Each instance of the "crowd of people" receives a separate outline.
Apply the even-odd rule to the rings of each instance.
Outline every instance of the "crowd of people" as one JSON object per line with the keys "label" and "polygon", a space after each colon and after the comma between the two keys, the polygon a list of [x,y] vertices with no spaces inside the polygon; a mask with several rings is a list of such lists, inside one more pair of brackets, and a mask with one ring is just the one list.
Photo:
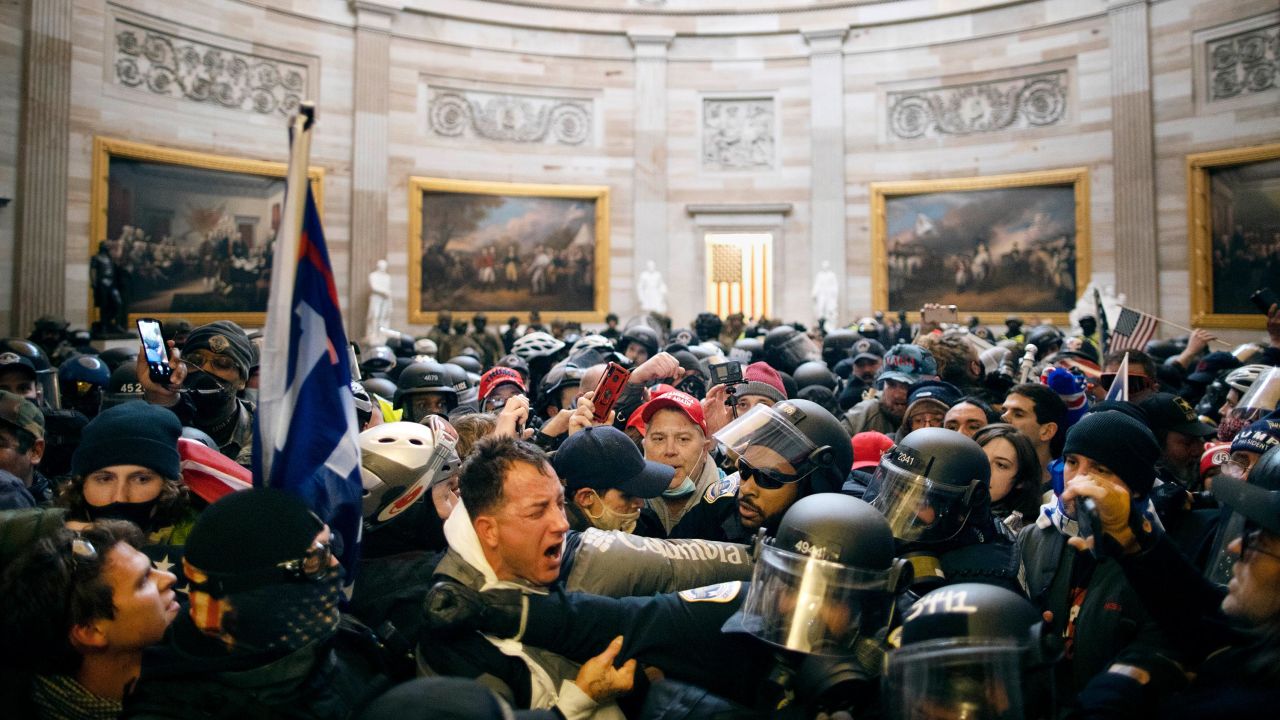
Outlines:
{"label": "crowd of people", "polygon": [[0,340],[0,709],[10,718],[616,718],[849,717],[990,719],[1271,717],[1280,695],[1280,307],[1270,307],[1264,341],[1216,351],[1207,332],[1110,353],[1094,317],[1064,329],[1009,318],[1004,329],[869,317],[835,330],[700,312],[686,328],[653,314],[594,328],[532,317],[492,328],[483,314],[457,322],[446,312],[426,334],[391,333],[386,345],[362,348],[350,389],[360,429],[363,530],[346,538],[290,491],[252,486],[253,443],[261,338],[230,321],[164,324],[172,375],[154,377],[136,348],[97,349],[57,317],[40,318],[30,338]]}

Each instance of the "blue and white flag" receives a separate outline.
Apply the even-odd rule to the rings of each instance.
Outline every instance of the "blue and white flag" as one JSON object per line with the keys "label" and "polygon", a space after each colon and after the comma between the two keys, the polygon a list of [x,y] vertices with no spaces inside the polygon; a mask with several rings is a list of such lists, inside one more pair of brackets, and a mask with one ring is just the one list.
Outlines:
{"label": "blue and white flag", "polygon": [[[254,484],[284,489],[297,494],[343,540],[340,557],[349,582],[354,579],[362,523],[360,461],[354,399],[349,387],[352,377],[344,328],[333,274],[319,217],[306,175],[309,138],[295,137],[286,207],[277,241],[260,367],[260,394],[254,428]],[[296,201],[305,203],[301,213],[297,213]]]}
{"label": "blue and white flag", "polygon": [[1128,373],[1129,359],[1129,354],[1126,352],[1115,374],[1115,376],[1105,398],[1105,401],[1129,401]]}

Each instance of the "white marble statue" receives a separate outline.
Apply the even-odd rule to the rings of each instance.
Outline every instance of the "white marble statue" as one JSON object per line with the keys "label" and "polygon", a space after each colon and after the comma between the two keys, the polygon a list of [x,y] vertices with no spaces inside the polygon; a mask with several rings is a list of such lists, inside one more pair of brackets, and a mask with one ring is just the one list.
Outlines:
{"label": "white marble statue", "polygon": [[830,263],[824,260],[821,264],[821,268],[814,278],[812,293],[815,317],[820,321],[825,321],[828,327],[833,326],[836,321],[838,310],[839,283],[836,275],[830,268]]}
{"label": "white marble statue", "polygon": [[667,287],[662,275],[657,269],[653,261],[647,261],[646,270],[640,273],[637,282],[637,294],[641,310],[648,313],[656,313],[664,315],[667,313]]}
{"label": "white marble statue", "polygon": [[370,345],[384,345],[387,338],[382,328],[389,325],[392,308],[391,287],[391,278],[387,270],[387,260],[381,259],[376,262],[376,269],[369,274],[368,278],[370,293],[368,304],[366,320],[366,339]]}

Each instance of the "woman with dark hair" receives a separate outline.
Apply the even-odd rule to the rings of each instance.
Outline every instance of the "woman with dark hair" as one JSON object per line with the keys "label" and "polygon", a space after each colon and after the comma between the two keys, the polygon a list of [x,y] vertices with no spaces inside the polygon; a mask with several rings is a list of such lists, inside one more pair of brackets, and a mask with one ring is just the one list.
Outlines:
{"label": "woman with dark hair", "polygon": [[84,428],[79,445],[72,458],[72,479],[59,496],[58,503],[69,510],[68,519],[88,522],[104,519],[128,520],[138,526],[146,536],[145,551],[157,561],[177,562],[181,553],[175,550],[183,544],[195,517],[187,487],[182,481],[178,443],[182,428],[176,416],[165,408],[141,402],[130,402],[106,410]]}
{"label": "woman with dark hair", "polygon": [[1014,537],[1023,526],[1034,521],[1042,502],[1039,486],[1041,472],[1038,457],[1030,440],[1013,426],[1005,423],[994,423],[981,428],[973,437],[986,453],[991,466],[991,508],[999,527]]}

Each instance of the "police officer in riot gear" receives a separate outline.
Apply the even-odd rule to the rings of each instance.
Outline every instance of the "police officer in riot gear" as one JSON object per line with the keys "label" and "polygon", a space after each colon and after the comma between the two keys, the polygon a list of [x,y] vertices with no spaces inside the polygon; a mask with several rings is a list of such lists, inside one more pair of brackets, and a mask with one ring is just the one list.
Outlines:
{"label": "police officer in riot gear", "polygon": [[785,513],[776,536],[760,543],[751,582],[732,582],[650,597],[607,598],[582,593],[527,595],[513,589],[479,592],[451,583],[436,584],[425,600],[426,623],[437,629],[477,629],[496,637],[518,638],[522,643],[550,650],[578,662],[587,660],[621,634],[626,640],[618,663],[630,658],[660,669],[669,680],[652,687],[648,703],[680,708],[687,717],[701,717],[711,710],[769,717],[812,717],[815,713],[863,709],[873,704],[895,595],[910,577],[909,565],[895,558],[893,536],[884,517],[863,501],[830,492],[799,500]]}
{"label": "police officer in riot gear", "polygon": [[395,406],[403,410],[403,419],[410,422],[418,422],[429,415],[437,415],[447,418],[449,412],[458,405],[458,392],[454,386],[448,369],[439,363],[431,362],[413,362],[401,372],[397,384]]}
{"label": "police officer in riot gear", "polygon": [[904,600],[909,601],[941,585],[957,582],[985,582],[1020,591],[1017,581],[1017,558],[1012,545],[996,530],[990,510],[990,464],[979,444],[959,432],[939,428],[923,428],[913,432],[884,454],[863,497],[886,516],[902,556],[912,564],[915,580]]}
{"label": "police officer in riot gear", "polygon": [[1052,668],[1059,655],[1059,646],[1033,604],[1009,590],[977,583],[960,583],[931,591],[917,601],[890,642],[898,648],[889,653],[882,682],[882,700],[886,716],[892,720],[912,718],[981,718],[993,720],[1049,720],[1055,716]]}

